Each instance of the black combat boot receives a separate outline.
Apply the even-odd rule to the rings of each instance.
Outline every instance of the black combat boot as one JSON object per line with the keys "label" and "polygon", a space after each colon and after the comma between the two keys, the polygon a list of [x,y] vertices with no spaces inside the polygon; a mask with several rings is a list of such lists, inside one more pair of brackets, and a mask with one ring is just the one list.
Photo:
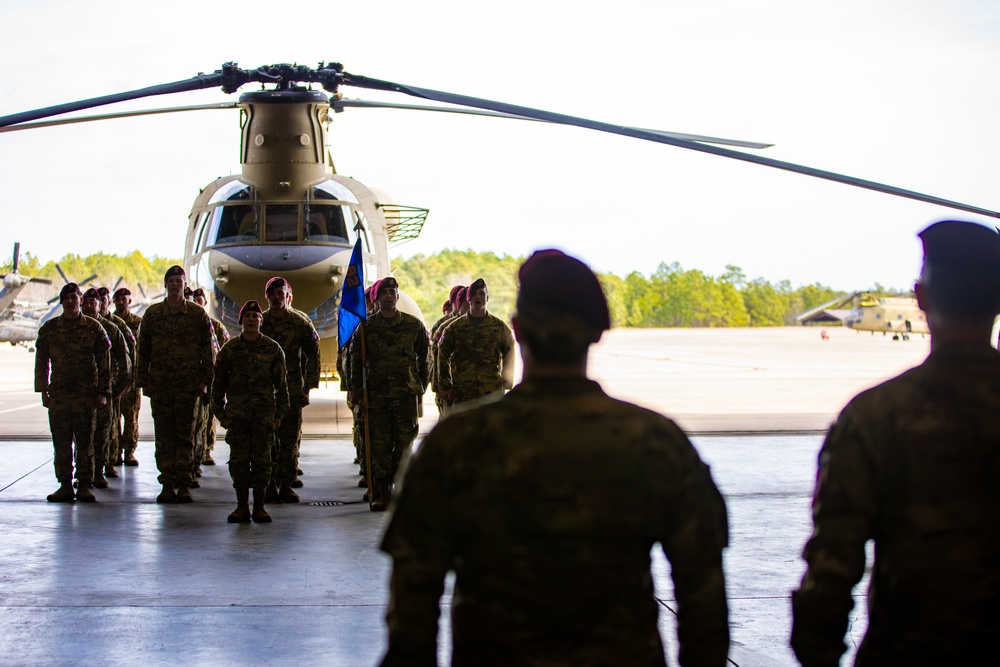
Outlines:
{"label": "black combat boot", "polygon": [[252,521],[259,523],[267,523],[272,521],[271,517],[266,511],[264,507],[265,489],[260,487],[253,488],[253,502]]}
{"label": "black combat boot", "polygon": [[190,490],[190,485],[182,485],[177,488],[176,496],[178,503],[192,503],[194,500]]}
{"label": "black combat boot", "polygon": [[287,503],[296,503],[300,502],[300,497],[294,492],[289,484],[285,482],[283,482],[280,487],[277,496],[280,501]]}
{"label": "black combat boot", "polygon": [[111,464],[107,464],[104,469],[104,474],[106,478],[118,478],[119,474]]}
{"label": "black combat boot", "polygon": [[159,504],[173,503],[176,501],[177,497],[172,485],[173,484],[164,484],[161,493],[156,498],[156,502]]}
{"label": "black combat boot", "polygon": [[227,521],[230,523],[245,523],[251,521],[251,514],[249,506],[249,487],[241,487],[236,489],[237,501],[238,502],[236,510],[229,515]]}
{"label": "black combat boot", "polygon": [[91,503],[96,502],[96,497],[87,485],[80,485],[76,493],[76,499],[82,502],[86,502]]}

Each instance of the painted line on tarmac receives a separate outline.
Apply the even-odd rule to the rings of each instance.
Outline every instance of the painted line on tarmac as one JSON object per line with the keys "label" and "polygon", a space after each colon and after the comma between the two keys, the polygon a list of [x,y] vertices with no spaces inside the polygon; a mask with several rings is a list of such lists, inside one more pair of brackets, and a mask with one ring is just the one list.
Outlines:
{"label": "painted line on tarmac", "polygon": [[0,414],[5,414],[18,411],[23,410],[41,407],[45,407],[38,404],[28,404],[30,405],[25,405],[0,411]]}

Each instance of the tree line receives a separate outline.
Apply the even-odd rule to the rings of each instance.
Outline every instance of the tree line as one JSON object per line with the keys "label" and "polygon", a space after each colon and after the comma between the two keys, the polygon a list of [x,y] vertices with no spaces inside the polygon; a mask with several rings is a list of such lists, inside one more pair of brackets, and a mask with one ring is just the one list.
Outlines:
{"label": "tree line", "polygon": [[[818,283],[796,287],[786,280],[773,283],[763,278],[749,279],[739,267],[729,265],[720,277],[695,269],[684,269],[678,262],[662,263],[649,277],[635,270],[623,278],[611,273],[597,273],[608,299],[614,327],[750,327],[794,325],[796,315],[846,294]],[[490,311],[504,319],[514,311],[517,285],[517,271],[524,258],[487,252],[448,249],[429,256],[419,254],[407,259],[397,258],[392,262],[392,269],[403,291],[413,297],[429,324],[438,318],[452,286],[458,284],[467,285],[480,276],[487,282],[490,294]],[[180,259],[155,257],[147,258],[137,250],[123,256],[98,253],[84,257],[71,253],[58,260],[43,263],[29,252],[21,255],[19,271],[25,275],[53,280],[52,287],[38,286],[55,295],[63,282],[56,268],[57,263],[71,280],[79,281],[96,273],[95,284],[113,287],[119,280],[135,292],[141,284],[149,296],[162,291],[163,274],[170,265],[182,263]],[[11,267],[9,260],[1,269],[5,274]],[[877,284],[874,291],[889,292]]]}

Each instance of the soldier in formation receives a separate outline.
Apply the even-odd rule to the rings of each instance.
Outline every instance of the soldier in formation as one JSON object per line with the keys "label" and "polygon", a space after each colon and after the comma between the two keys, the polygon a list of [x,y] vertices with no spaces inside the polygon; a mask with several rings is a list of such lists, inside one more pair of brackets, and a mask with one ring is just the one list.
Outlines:
{"label": "soldier in formation", "polygon": [[[239,313],[242,334],[223,345],[216,361],[212,398],[213,411],[227,430],[226,441],[230,446],[229,470],[237,496],[237,508],[228,517],[229,523],[272,522],[264,506],[266,489],[269,485],[272,463],[272,449],[275,432],[289,408],[289,398],[286,382],[285,356],[277,342],[260,333],[263,317],[259,304],[252,300],[244,304]],[[249,506],[249,491],[253,488],[253,511]]]}
{"label": "soldier in formation", "polygon": [[185,300],[186,274],[180,266],[175,265],[166,270],[164,282],[167,294],[164,300],[148,307],[139,330],[136,383],[150,399],[154,425],[155,455],[162,491],[157,497],[157,503],[180,502],[185,503],[194,502],[190,490],[193,479],[195,422],[199,405],[210,399],[208,392],[211,385],[215,351],[211,323],[205,310],[193,302]]}
{"label": "soldier in formation", "polygon": [[[200,474],[200,465],[212,465],[216,464],[211,454],[214,449],[216,437],[216,424],[210,403],[205,403],[200,414],[196,426],[196,450],[195,458],[198,474]],[[229,334],[222,322],[210,315],[216,349],[220,350],[230,338]],[[198,288],[192,291],[192,300],[207,311],[208,301],[204,289]]]}
{"label": "soldier in formation", "polygon": [[996,520],[1000,513],[1000,354],[991,345],[993,321],[1000,310],[1000,238],[993,230],[971,223],[948,221],[933,224],[919,234],[925,251],[922,271],[914,290],[931,332],[931,353],[923,364],[855,397],[843,410],[827,436],[820,453],[813,504],[814,530],[803,551],[808,568],[793,598],[792,647],[803,666],[838,666],[853,600],[852,591],[866,570],[866,543],[873,539],[875,556],[868,593],[869,626],[856,655],[856,665],[985,665],[1000,639],[1000,542]]}
{"label": "soldier in formation", "polygon": [[292,291],[290,284],[283,278],[275,277],[268,281],[265,287],[265,296],[269,306],[263,315],[262,334],[276,341],[281,347],[285,356],[289,401],[289,407],[277,430],[275,443],[274,468],[268,494],[270,501],[278,500],[293,503],[299,502],[299,497],[292,488],[302,486],[298,478],[298,464],[302,425],[302,409],[309,404],[309,390],[319,387],[320,369],[319,337],[308,316],[291,307]]}
{"label": "soldier in formation", "polygon": [[513,387],[514,361],[514,339],[510,329],[503,321],[489,313],[487,309],[489,294],[485,281],[480,277],[467,288],[469,311],[446,326],[436,350],[438,392],[446,411],[457,405],[471,401],[482,401],[489,397],[498,398]]}
{"label": "soldier in formation", "polygon": [[439,422],[410,460],[381,548],[393,558],[387,619],[389,635],[383,666],[436,664],[438,607],[448,571],[456,574],[451,610],[454,665],[665,665],[650,569],[650,549],[659,542],[670,562],[677,603],[680,664],[724,666],[729,640],[722,553],[729,540],[725,506],[708,470],[683,432],[672,421],[656,413],[611,398],[585,376],[588,350],[610,326],[609,309],[597,278],[584,264],[556,250],[534,253],[519,270],[520,287],[513,324],[524,362],[523,382],[498,401],[456,413]]}
{"label": "soldier in formation", "polygon": [[420,320],[398,309],[398,284],[394,277],[383,278],[373,289],[379,309],[366,325],[366,359],[362,360],[360,344],[351,349],[349,382],[352,403],[358,404],[362,401],[364,374],[367,370],[368,402],[366,408],[368,412],[373,484],[371,491],[372,511],[384,511],[390,503],[393,481],[402,460],[407,454],[417,434],[418,422],[417,403],[421,401],[429,380],[428,357],[428,332]]}
{"label": "soldier in formation", "polygon": [[88,485],[98,488],[108,488],[107,477],[119,477],[113,466],[116,454],[115,441],[112,437],[116,412],[115,404],[132,385],[133,371],[131,356],[125,337],[117,325],[101,314],[101,297],[98,289],[90,288],[83,294],[82,309],[83,315],[95,319],[102,327],[111,343],[111,361],[112,395],[110,400],[97,408],[93,439],[94,459],[94,473],[92,477],[78,479],[78,486]]}
{"label": "soldier in formation", "polygon": [[59,297],[64,312],[40,327],[35,344],[36,349],[34,390],[40,393],[43,405],[48,409],[54,452],[55,475],[60,487],[46,498],[49,502],[96,501],[88,483],[79,483],[75,494],[72,485],[74,472],[81,482],[92,480],[94,476],[94,453],[93,438],[97,409],[106,406],[112,397],[110,358],[111,343],[104,328],[95,320],[82,314],[82,294],[76,283],[69,283],[62,288]]}
{"label": "soldier in formation", "polygon": [[[138,440],[138,415],[141,403],[141,393],[135,386],[135,345],[133,342],[133,381],[128,391],[123,394],[120,401],[121,422],[116,422],[115,427],[118,434],[118,442],[115,465],[138,466],[138,461],[135,456]],[[132,302],[130,289],[122,287],[116,290],[113,295],[113,301],[115,308],[114,314],[125,323],[135,341],[142,318],[129,310]]]}

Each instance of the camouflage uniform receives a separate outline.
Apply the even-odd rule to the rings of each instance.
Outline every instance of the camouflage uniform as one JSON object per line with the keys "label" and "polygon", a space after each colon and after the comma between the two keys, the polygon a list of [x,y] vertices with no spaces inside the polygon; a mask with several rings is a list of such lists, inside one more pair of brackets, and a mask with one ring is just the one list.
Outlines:
{"label": "camouflage uniform", "polygon": [[129,377],[128,388],[121,394],[116,394],[112,402],[112,423],[109,431],[109,453],[107,461],[107,465],[116,465],[121,463],[122,447],[120,433],[122,410],[122,403],[125,396],[132,392],[134,386],[135,348],[136,342],[134,333],[125,320],[110,310],[105,317],[116,325],[124,338],[128,352],[129,366]]}
{"label": "camouflage uniform", "polygon": [[155,432],[155,456],[159,474],[158,481],[165,486],[189,486],[193,478],[194,432],[197,405],[201,398],[198,394],[199,385],[211,386],[214,358],[211,323],[206,312],[199,305],[186,301],[177,307],[169,306],[165,300],[151,305],[146,311],[139,331],[137,359],[137,385],[150,398]]}
{"label": "camouflage uniform", "polygon": [[281,485],[295,481],[298,463],[302,424],[303,394],[307,395],[310,390],[319,386],[320,372],[320,356],[317,333],[309,318],[300,311],[290,308],[283,317],[279,317],[269,309],[263,313],[263,322],[260,331],[280,345],[285,355],[289,401],[290,406],[276,432],[273,479]]}
{"label": "camouflage uniform", "polygon": [[438,395],[440,390],[438,386],[437,352],[438,334],[442,327],[447,325],[458,316],[456,311],[452,311],[438,319],[432,326],[429,331],[429,351],[428,360],[430,371],[430,387],[435,396],[435,402],[440,414],[445,406],[444,402]]}
{"label": "camouflage uniform", "polygon": [[596,382],[576,379],[524,380],[498,402],[454,415],[438,423],[411,459],[381,548],[394,558],[388,610],[389,648],[382,665],[435,665],[439,602],[448,570],[456,572],[452,611],[453,665],[666,665],[650,571],[650,550],[658,541],[669,558],[676,592],[681,665],[723,665],[726,661],[729,633],[721,553],[729,541],[725,506],[708,470],[680,428],[663,416],[607,396]]}
{"label": "camouflage uniform", "polygon": [[843,410],[822,447],[813,506],[814,531],[803,552],[808,566],[800,588],[794,592],[792,645],[802,665],[837,665],[845,647],[843,641],[853,603],[851,591],[866,570],[865,542],[875,540],[875,557],[868,594],[869,627],[857,654],[856,665],[978,665],[1000,642],[1000,541],[997,523],[1000,512],[1000,354],[988,345],[936,344],[925,363],[856,397]]}
{"label": "camouflage uniform", "polygon": [[239,336],[224,344],[216,361],[212,398],[212,408],[215,414],[225,417],[229,422],[225,440],[230,446],[229,468],[234,488],[264,488],[269,483],[271,468],[271,451],[275,437],[274,422],[276,418],[283,418],[289,407],[284,353],[276,342],[264,335],[254,342]]}
{"label": "camouflage uniform", "polygon": [[[216,437],[216,424],[212,407],[210,402],[199,406],[199,411],[196,426],[194,469],[198,469],[203,461],[209,457],[214,448]],[[230,337],[222,322],[215,318],[210,316],[213,333],[213,341],[217,353],[229,341]]]}
{"label": "camouflage uniform", "polygon": [[[124,453],[125,457],[133,456],[137,447],[138,435],[138,415],[141,403],[141,391],[134,385],[135,373],[133,373],[133,385],[122,397],[120,403],[120,410],[123,423],[119,431],[119,450],[116,454],[116,459]],[[142,318],[126,310],[124,316],[119,316],[121,320],[125,322],[134,337],[137,337]],[[133,349],[133,365],[135,366],[136,359],[135,343]]]}
{"label": "camouflage uniform", "polygon": [[97,408],[94,434],[93,439],[95,474],[88,482],[95,478],[103,478],[105,466],[114,464],[116,458],[115,441],[112,437],[113,426],[116,414],[115,405],[117,401],[131,386],[133,379],[133,366],[127,341],[118,326],[109,319],[98,314],[96,318],[104,330],[111,343],[111,359],[112,397],[105,405]]}
{"label": "camouflage uniform", "polygon": [[[417,401],[421,399],[428,382],[428,336],[426,328],[416,317],[400,311],[392,319],[377,315],[370,318],[366,326],[366,348],[368,360],[368,399],[369,431],[373,475],[377,480],[376,485],[386,485],[392,482],[402,457],[411,445],[417,434]],[[360,345],[353,345],[350,354],[350,387],[353,394],[359,398],[363,391],[363,374]]]}
{"label": "camouflage uniform", "polygon": [[437,349],[438,377],[439,392],[452,391],[451,405],[502,392],[513,385],[514,339],[510,328],[498,318],[487,313],[484,317],[473,317],[470,313],[459,317],[445,329]]}
{"label": "camouflage uniform", "polygon": [[96,416],[95,397],[102,394],[110,400],[112,394],[110,368],[110,355],[111,343],[105,331],[97,321],[82,314],[78,319],[68,319],[64,315],[53,319],[40,326],[35,344],[36,353],[34,388],[35,392],[48,392],[49,423],[53,441],[55,475],[61,486],[70,486],[74,475],[74,441],[76,445],[75,463],[76,473],[81,480],[92,480],[94,475],[93,435]]}

